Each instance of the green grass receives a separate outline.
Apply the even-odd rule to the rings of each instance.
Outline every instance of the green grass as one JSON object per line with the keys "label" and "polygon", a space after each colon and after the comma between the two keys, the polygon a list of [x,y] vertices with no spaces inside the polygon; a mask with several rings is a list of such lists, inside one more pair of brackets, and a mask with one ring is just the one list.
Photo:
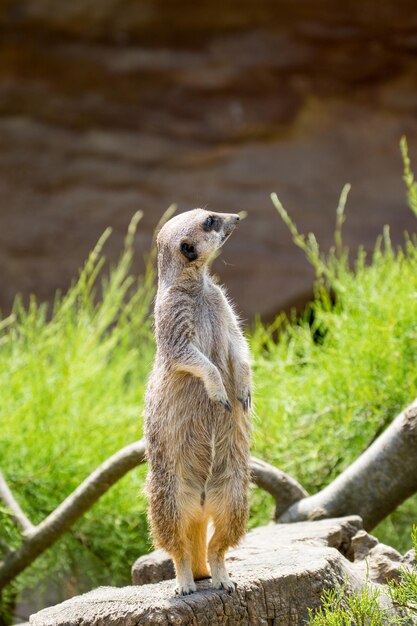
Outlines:
{"label": "green grass", "polygon": [[[303,240],[281,207],[281,214],[317,271],[316,297],[302,319],[279,317],[269,329],[257,322],[248,334],[253,356],[256,412],[253,453],[296,477],[312,493],[326,485],[364,450],[380,430],[417,396],[417,242],[414,236],[406,237],[403,248],[392,249],[387,228],[368,260],[363,252],[349,261],[341,236],[346,189],[338,210],[335,247],[324,257],[312,236]],[[0,466],[21,504],[33,521],[38,523],[102,461],[112,453],[141,436],[143,395],[154,352],[150,312],[155,288],[151,258],[146,275],[137,282],[131,277],[133,225],[119,263],[111,269],[101,291],[98,276],[104,260],[102,249],[107,232],[91,255],[78,280],[64,297],[57,297],[52,312],[33,301],[27,310],[17,301],[13,316],[3,322],[0,332]],[[39,581],[76,579],[79,591],[104,583],[129,583],[131,563],[150,546],[146,522],[146,503],[142,494],[145,466],[131,472],[96,504],[72,530],[16,581],[16,589],[24,589]],[[417,516],[417,500],[414,496],[374,531],[381,540],[402,550],[409,549],[409,531]],[[253,489],[250,526],[269,521],[274,506],[269,495]],[[0,537],[15,546],[20,541],[4,510],[0,508]],[[417,191],[408,169],[407,180],[410,206],[417,212]]]}
{"label": "green grass", "polygon": [[[137,219],[133,220],[120,261],[105,280],[100,301],[95,294],[97,275],[103,264],[102,247],[109,233],[104,235],[84,267],[77,282],[64,297],[57,297],[50,319],[45,306],[39,306],[33,301],[27,311],[17,302],[12,318],[4,322],[0,342],[0,451],[1,467],[24,509],[34,522],[39,522],[99,464],[114,452],[141,437],[141,411],[146,380],[153,358],[153,338],[149,311],[153,296],[153,277],[151,269],[137,284],[129,275],[132,259],[132,240]],[[20,578],[18,586],[30,584],[39,577],[76,576],[79,571],[87,586],[108,580],[118,583],[127,582],[132,561],[148,547],[144,498],[141,494],[144,472],[143,468],[131,473],[109,491],[72,531]],[[19,540],[4,511],[0,511],[0,535],[14,546]]]}
{"label": "green grass", "polygon": [[[400,581],[391,583],[390,590],[391,599],[393,600],[394,604],[405,608],[407,613],[417,619],[417,568],[410,569],[404,569]],[[412,537],[415,559],[417,559],[417,526],[413,527]]]}
{"label": "green grass", "polygon": [[315,614],[310,613],[310,617],[309,626],[393,626],[402,622],[395,618],[390,619],[386,611],[382,609],[379,603],[380,594],[377,588],[373,588],[364,587],[360,593],[355,593],[351,595],[347,595],[343,587],[325,591],[321,598],[323,605]]}
{"label": "green grass", "polygon": [[322,606],[316,613],[310,612],[310,617],[309,626],[398,626],[411,622],[406,622],[380,606],[380,592],[378,588],[364,587],[362,591],[347,595],[344,587],[325,591],[322,596]]}
{"label": "green grass", "polygon": [[[288,324],[284,318],[276,321],[275,326],[283,322],[278,342],[274,340],[272,329],[263,329],[259,324],[251,336],[256,386],[255,396],[258,418],[255,439],[257,454],[295,476],[311,492],[318,491],[349,465],[398,412],[417,396],[417,247],[415,238],[407,238],[404,249],[392,250],[387,228],[368,263],[362,251],[351,268],[346,250],[333,251],[325,259],[319,252],[314,240],[303,244],[317,270],[316,297],[303,318]],[[417,504],[415,500],[406,505],[379,529],[382,538],[404,549]],[[300,236],[294,232],[295,240]]]}

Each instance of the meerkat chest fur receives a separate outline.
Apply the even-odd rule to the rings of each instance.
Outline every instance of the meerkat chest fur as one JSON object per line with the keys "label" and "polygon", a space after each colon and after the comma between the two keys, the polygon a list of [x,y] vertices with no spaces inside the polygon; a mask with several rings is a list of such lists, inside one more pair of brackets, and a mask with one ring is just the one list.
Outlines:
{"label": "meerkat chest fur", "polygon": [[157,342],[157,355],[156,362],[170,370],[176,381],[183,381],[185,371],[176,369],[177,360],[176,355],[181,358],[181,351],[184,344],[189,342],[218,368],[223,378],[230,379],[232,373],[229,360],[232,339],[228,322],[233,313],[232,309],[222,288],[215,284],[207,275],[201,284],[185,291],[181,288],[171,287],[165,292],[163,286],[158,292],[155,315]]}
{"label": "meerkat chest fur", "polygon": [[195,344],[201,351],[208,358],[219,367],[223,369],[227,367],[228,362],[229,346],[231,339],[225,319],[226,319],[225,310],[228,305],[226,297],[221,289],[210,280],[207,280],[199,296],[195,300],[194,317],[193,321]]}

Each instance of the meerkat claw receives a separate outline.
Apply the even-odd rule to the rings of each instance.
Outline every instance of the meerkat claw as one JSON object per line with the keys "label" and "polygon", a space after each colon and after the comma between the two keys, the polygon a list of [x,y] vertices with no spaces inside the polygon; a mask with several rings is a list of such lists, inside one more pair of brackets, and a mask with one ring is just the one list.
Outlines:
{"label": "meerkat claw", "polygon": [[251,406],[251,397],[250,393],[249,393],[246,398],[239,398],[239,400],[241,403],[245,412],[249,411],[248,410]]}
{"label": "meerkat claw", "polygon": [[232,412],[232,406],[228,399],[224,402],[221,402],[221,403],[225,408],[228,412]]}
{"label": "meerkat claw", "polygon": [[190,595],[196,591],[197,589],[195,585],[191,586],[192,585],[188,586],[180,586],[175,588],[175,595],[178,596],[185,596]]}
{"label": "meerkat claw", "polygon": [[226,585],[228,586],[222,585],[222,587],[226,592],[230,594],[234,592],[236,589],[236,585],[231,581],[229,581],[231,582]]}
{"label": "meerkat claw", "polygon": [[213,587],[216,589],[223,590],[227,592],[227,593],[231,593],[235,591],[236,587],[235,583],[231,580],[227,580],[223,580],[218,583],[214,583]]}

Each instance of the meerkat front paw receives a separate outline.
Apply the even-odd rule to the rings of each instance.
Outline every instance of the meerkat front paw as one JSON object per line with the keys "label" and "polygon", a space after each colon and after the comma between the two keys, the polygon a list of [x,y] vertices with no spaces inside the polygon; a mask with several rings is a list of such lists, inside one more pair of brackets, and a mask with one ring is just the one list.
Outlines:
{"label": "meerkat front paw", "polygon": [[227,411],[230,412],[232,411],[232,406],[230,402],[226,396],[222,397],[216,398],[216,401],[220,402]]}
{"label": "meerkat front paw", "polygon": [[230,412],[232,411],[232,406],[227,396],[225,388],[223,387],[224,388],[210,393],[209,392],[209,396],[212,401],[221,403],[225,409]]}
{"label": "meerkat front paw", "polygon": [[230,412],[232,411],[232,405],[228,398],[227,393],[220,375],[219,371],[215,368],[208,380],[205,381],[205,385],[207,393],[209,397],[213,402],[217,402],[223,405],[226,410]]}
{"label": "meerkat front paw", "polygon": [[238,399],[241,403],[245,412],[249,410],[251,408],[252,402],[251,390],[248,388],[244,389],[242,389],[238,391]]}
{"label": "meerkat front paw", "polygon": [[243,362],[235,366],[235,384],[236,394],[237,398],[242,405],[245,412],[251,408],[252,401],[251,378],[251,373],[249,364]]}
{"label": "meerkat front paw", "polygon": [[192,594],[192,593],[197,591],[197,588],[194,582],[192,583],[177,583],[177,585],[175,589],[175,595],[182,596],[184,596]]}
{"label": "meerkat front paw", "polygon": [[227,395],[225,387],[219,389],[218,386],[216,390],[207,390],[208,396],[213,402],[218,402],[223,405],[226,410],[230,412],[232,410],[232,406]]}

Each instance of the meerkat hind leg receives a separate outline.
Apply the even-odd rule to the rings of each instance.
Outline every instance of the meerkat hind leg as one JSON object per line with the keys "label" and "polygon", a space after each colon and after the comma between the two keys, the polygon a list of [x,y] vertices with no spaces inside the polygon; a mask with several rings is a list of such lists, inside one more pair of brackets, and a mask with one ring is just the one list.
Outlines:
{"label": "meerkat hind leg", "polygon": [[176,586],[175,591],[176,595],[188,595],[196,591],[197,589],[194,581],[191,564],[191,555],[188,553],[178,553],[172,555],[176,573]]}
{"label": "meerkat hind leg", "polygon": [[247,517],[247,499],[245,489],[245,484],[237,474],[232,481],[224,479],[221,485],[217,484],[216,488],[212,489],[208,496],[209,509],[212,513],[215,530],[208,546],[208,559],[211,570],[213,588],[224,589],[230,592],[235,589],[235,585],[229,577],[226,569],[225,554],[230,547],[237,545],[245,533]]}
{"label": "meerkat hind leg", "polygon": [[225,552],[230,546],[230,542],[228,534],[229,523],[228,516],[222,517],[216,515],[215,524],[215,530],[208,547],[208,559],[211,571],[212,581],[212,587],[218,589],[224,589],[230,592],[235,589],[235,584],[230,578],[226,570],[225,557]]}

